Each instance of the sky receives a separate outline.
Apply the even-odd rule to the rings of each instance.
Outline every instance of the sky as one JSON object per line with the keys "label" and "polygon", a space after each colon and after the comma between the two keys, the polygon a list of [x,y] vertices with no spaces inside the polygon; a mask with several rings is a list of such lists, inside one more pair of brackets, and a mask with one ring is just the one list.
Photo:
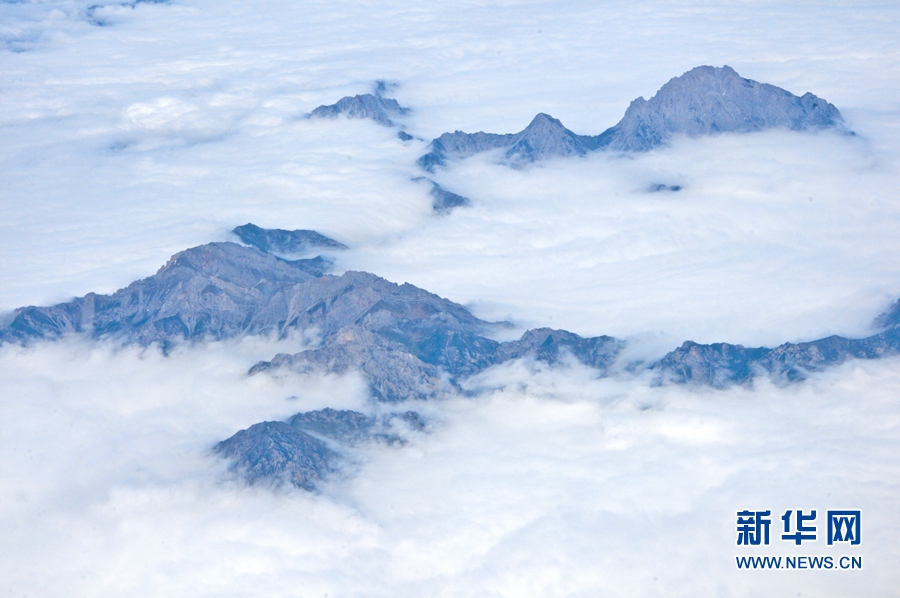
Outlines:
{"label": "sky", "polygon": [[[352,247],[335,264],[411,283],[466,305],[482,318],[626,338],[631,354],[652,362],[685,340],[771,346],[836,334],[866,336],[872,319],[900,297],[898,170],[900,166],[900,8],[889,2],[457,2],[440,4],[193,0],[132,5],[73,1],[0,1],[0,310],[59,302],[91,291],[108,293],[155,272],[177,250],[229,237],[239,224],[317,230]],[[403,447],[365,446],[319,494],[241,487],[208,452],[212,444],[256,422],[325,406],[373,410],[357,376],[245,376],[248,367],[286,348],[264,337],[186,347],[174,356],[77,340],[0,349],[0,580],[0,592],[13,596],[91,595],[528,596],[610,596],[890,595],[897,584],[898,467],[897,360],[847,364],[785,389],[766,384],[720,391],[653,386],[640,375],[601,380],[574,364],[550,370],[531,363],[512,363],[471,382],[478,396],[417,406],[432,422]],[[600,154],[512,169],[483,154],[436,172],[436,182],[471,199],[473,206],[436,217],[415,161],[442,131],[517,132],[539,112],[549,113],[578,134],[597,134],[616,123],[634,97],[650,98],[663,83],[700,64],[729,65],[744,77],[824,98],[838,107],[855,136],[779,131],[684,140],[636,157]],[[747,572],[735,570],[734,511],[771,509],[864,509],[863,572]],[[411,112],[401,123],[416,139],[401,143],[395,131],[366,121],[304,119],[314,107],[373,90],[378,80]],[[649,193],[654,184],[681,185],[678,193]]]}

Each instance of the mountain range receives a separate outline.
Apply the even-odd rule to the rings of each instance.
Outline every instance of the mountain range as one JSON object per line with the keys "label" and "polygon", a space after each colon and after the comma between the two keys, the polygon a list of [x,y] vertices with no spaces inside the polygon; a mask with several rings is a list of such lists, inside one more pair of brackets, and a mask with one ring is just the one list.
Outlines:
{"label": "mountain range", "polygon": [[559,120],[540,112],[523,131],[514,134],[470,133],[459,131],[442,134],[431,142],[429,151],[417,161],[424,170],[432,172],[450,159],[459,159],[489,150],[502,150],[502,159],[511,164],[527,163],[551,157],[581,156],[597,150],[628,152],[643,152],[665,144],[676,134],[693,137],[730,132],[751,132],[780,127],[800,131],[834,128],[843,131],[843,119],[835,106],[809,92],[799,97],[779,87],[742,78],[730,67],[699,66],[667,82],[649,101],[640,96],[632,102],[619,122],[598,135],[579,135],[569,130]]}
{"label": "mountain range", "polygon": [[[698,384],[719,387],[748,383],[761,374],[786,383],[852,358],[870,359],[900,352],[900,301],[876,320],[877,334],[863,339],[829,338],[769,348],[720,343],[704,345],[688,341],[653,364],[616,364],[626,342],[607,336],[585,338],[568,331],[543,328],[528,330],[518,340],[501,342],[492,338],[510,324],[482,321],[461,305],[409,284],[396,284],[370,273],[349,271],[333,276],[331,258],[314,253],[345,250],[347,246],[313,230],[267,229],[248,223],[231,231],[244,245],[229,242],[211,243],[176,253],[158,272],[109,295],[91,294],[49,307],[22,307],[0,318],[0,342],[27,343],[77,333],[127,344],[158,345],[165,353],[179,343],[262,335],[284,338],[294,331],[318,331],[319,344],[297,353],[276,355],[251,367],[249,375],[278,370],[361,373],[380,415],[330,409],[300,413],[283,422],[259,422],[213,447],[247,483],[285,483],[310,490],[344,463],[351,448],[365,442],[403,442],[398,430],[421,431],[426,426],[419,414],[390,407],[411,400],[427,400],[464,392],[462,383],[473,375],[510,360],[526,358],[552,363],[572,359],[596,369],[598,376],[645,369],[656,383]],[[419,163],[426,171],[479,152],[497,150],[509,164],[526,163],[552,156],[581,156],[599,150],[634,152],[651,150],[678,134],[697,136],[731,131],[750,132],[779,126],[794,130],[843,128],[841,116],[834,106],[809,93],[799,97],[776,87],[741,78],[733,69],[702,66],[670,80],[651,100],[635,99],[619,123],[594,137],[575,134],[550,115],[539,113],[524,131],[514,134],[448,132],[433,140]],[[356,95],[314,110],[309,117],[345,116],[371,119],[387,127],[409,110],[383,95],[384,84],[373,94]],[[424,177],[415,178],[429,183],[435,212],[445,212],[469,201]]]}
{"label": "mountain range", "polygon": [[[359,372],[368,383],[373,402],[388,407],[380,419],[354,412],[298,415],[288,422],[262,422],[217,445],[216,452],[233,459],[233,465],[249,483],[284,480],[306,489],[335,468],[345,447],[364,441],[391,439],[391,422],[423,424],[416,414],[392,412],[390,405],[463,393],[462,381],[497,364],[524,358],[554,364],[571,358],[597,370],[597,375],[646,368],[656,382],[725,387],[734,384],[751,384],[755,376],[769,376],[777,382],[791,382],[849,359],[870,359],[900,353],[900,300],[873,322],[879,332],[864,339],[833,337],[768,349],[721,343],[703,345],[688,341],[653,364],[616,364],[626,342],[607,336],[585,338],[568,331],[543,328],[528,330],[518,340],[501,342],[491,338],[510,324],[482,321],[463,306],[409,284],[395,284],[370,273],[349,271],[337,276],[326,273],[331,264],[320,256],[292,261],[259,249],[297,249],[295,241],[333,249],[342,245],[314,231],[265,229],[249,224],[235,230],[257,247],[227,242],[205,244],[176,254],[155,274],[109,295],[91,294],[52,307],[21,307],[0,319],[0,342],[24,343],[56,339],[68,334],[81,334],[127,344],[158,345],[165,352],[180,343],[259,335],[287,336],[294,330],[317,330],[321,339],[319,345],[293,354],[279,354],[250,368],[251,376],[283,368],[292,371]],[[356,422],[349,436],[347,418]]]}

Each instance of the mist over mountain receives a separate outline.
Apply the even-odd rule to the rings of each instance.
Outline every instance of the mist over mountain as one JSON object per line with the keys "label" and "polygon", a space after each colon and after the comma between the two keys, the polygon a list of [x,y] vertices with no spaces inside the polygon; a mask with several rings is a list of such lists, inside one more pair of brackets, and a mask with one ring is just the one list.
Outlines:
{"label": "mist over mountain", "polygon": [[897,354],[900,349],[900,330],[896,328],[862,339],[848,339],[837,335],[813,341],[800,343],[786,343],[772,349],[761,347],[751,348],[725,343],[707,344],[703,345],[688,341],[667,355],[654,366],[666,382],[699,384],[722,388],[735,384],[750,383],[754,377],[767,376],[778,382],[790,382],[803,380],[812,374],[852,359],[876,359]]}
{"label": "mist over mountain", "polygon": [[446,189],[433,180],[423,177],[415,177],[412,181],[424,181],[430,184],[429,194],[432,196],[432,210],[438,214],[447,214],[454,208],[472,205],[470,199]]}
{"label": "mist over mountain", "polygon": [[[187,267],[158,293],[139,329],[181,313],[166,349],[127,340],[142,315],[121,310],[122,328],[94,337],[92,330],[0,343],[0,590],[11,596],[895,596],[899,587],[900,357],[853,358],[819,370],[793,355],[804,381],[768,373],[764,355],[788,341],[830,358],[827,337],[854,340],[889,332],[896,309],[874,331],[868,323],[900,297],[900,4],[891,3],[0,1],[0,330],[18,306],[57,306],[92,292],[107,299],[157,271],[173,254],[214,241],[255,242],[228,232],[248,221],[264,227],[246,276]],[[789,123],[759,133],[673,134],[649,151],[589,149],[582,155],[564,132],[553,142],[571,155],[543,158],[505,157],[510,145],[457,160],[452,154],[431,176],[415,163],[445,131],[519,133],[541,112],[575,135],[593,137],[622,121],[630,101],[701,64],[732,66],[740,75],[802,95],[808,90],[838,107],[854,138],[839,127],[792,131]],[[278,332],[289,308],[273,307],[273,326],[236,317],[245,307],[266,313],[271,285],[287,295],[301,285],[328,306],[332,289],[370,285],[385,303],[435,304],[402,292],[395,296],[386,280],[446,297],[485,323],[511,322],[476,334],[504,346],[492,354],[499,363],[455,378],[440,365],[443,385],[428,400],[380,401],[357,366],[339,373],[312,357],[247,375],[277,354],[395,348],[416,369],[416,331],[430,324],[412,311],[384,305],[343,326],[364,340],[345,350],[311,326]],[[735,571],[735,513],[743,509],[772,509],[771,548],[747,547],[747,554],[859,556],[865,570]],[[380,106],[393,127],[338,111],[335,118],[304,118],[318,106],[360,93],[396,98],[405,115]],[[863,543],[825,545],[827,509],[862,509]],[[696,377],[725,383],[677,382],[676,372],[652,367],[690,338],[697,345]],[[818,541],[782,541],[780,514],[817,509]],[[191,315],[235,304],[222,333],[185,338]],[[296,229],[313,230],[349,246],[289,249]],[[436,217],[438,200],[425,176],[473,206]],[[637,111],[631,124],[641,130],[669,135],[659,109]],[[586,337],[628,341],[605,370],[585,364],[616,346]],[[364,290],[336,299],[350,319]],[[527,329],[524,358],[501,360]],[[703,353],[720,340],[734,366]],[[304,270],[286,262],[323,255]]]}
{"label": "mist over mountain", "polygon": [[401,106],[397,100],[383,97],[377,94],[359,94],[342,98],[333,105],[323,105],[316,108],[310,113],[309,118],[332,118],[342,115],[352,119],[369,119],[381,125],[390,127],[396,125],[392,119],[409,113],[409,109]]}
{"label": "mist over mountain", "polygon": [[406,442],[393,431],[398,424],[410,430],[420,431],[425,427],[419,414],[411,411],[388,413],[380,417],[368,416],[358,411],[326,409],[297,413],[285,421],[257,423],[214,445],[213,452],[231,461],[230,469],[250,485],[259,484],[274,486],[286,484],[306,490],[316,490],[318,483],[340,468],[349,448],[368,442],[402,443]]}
{"label": "mist over mountain", "polygon": [[[301,373],[362,374],[374,401],[390,404],[452,396],[463,392],[460,382],[494,366],[525,358],[552,365],[569,358],[595,369],[597,376],[606,376],[626,345],[623,341],[607,336],[584,338],[568,331],[540,328],[527,331],[519,340],[500,342],[489,337],[506,325],[480,320],[464,307],[409,284],[398,285],[370,273],[349,271],[337,277],[322,272],[322,259],[286,260],[256,248],[229,243],[211,243],[178,253],[155,274],[110,295],[91,294],[57,306],[20,308],[6,317],[0,332],[0,342],[28,343],[33,340],[61,338],[65,333],[83,333],[95,339],[108,338],[125,344],[158,345],[166,352],[181,343],[260,335],[288,336],[292,331],[317,333],[319,345],[293,354],[279,354],[250,368],[250,375],[285,370]],[[250,484],[284,482],[309,491],[340,465],[344,448],[367,439],[391,439],[388,422],[393,416],[422,427],[417,412],[391,413],[380,420],[352,411],[301,412],[287,422],[260,422],[216,445],[215,452],[232,460],[232,468]],[[851,339],[835,336],[800,344],[787,343],[771,350],[724,343],[703,345],[688,341],[650,367],[664,383],[709,385],[718,388],[748,383],[758,376],[767,376],[778,382],[791,382],[851,359],[875,359],[900,353],[899,300],[875,324],[887,329],[865,339]],[[250,224],[234,229],[243,239],[268,249],[295,250],[299,247],[345,247],[315,231],[266,229]]]}
{"label": "mist over mountain", "polygon": [[448,158],[460,159],[478,153],[495,149],[504,149],[503,158],[513,164],[529,162],[556,156],[582,156],[589,152],[601,149],[615,151],[642,152],[664,144],[674,135],[681,134],[693,137],[730,132],[752,132],[781,127],[796,131],[843,127],[843,119],[835,106],[809,92],[800,97],[778,87],[742,78],[728,65],[721,67],[699,66],[669,81],[648,101],[641,97],[634,100],[619,123],[596,136],[579,135],[564,127],[560,121],[546,114],[539,113],[524,130],[516,134],[466,133],[459,131],[443,134],[431,142],[430,151],[419,159],[419,165],[428,171],[445,164]]}
{"label": "mist over mountain", "polygon": [[34,340],[59,338],[67,333],[84,333],[93,338],[108,338],[126,344],[158,344],[166,350],[179,343],[273,334],[282,338],[294,331],[316,330],[322,339],[319,347],[292,355],[280,354],[251,368],[251,374],[283,367],[303,371],[314,368],[338,374],[358,369],[367,379],[374,399],[392,402],[429,398],[456,389],[457,381],[498,363],[530,355],[553,364],[565,350],[586,364],[606,370],[624,343],[610,337],[583,338],[570,332],[547,329],[530,330],[517,341],[498,342],[486,336],[508,325],[483,321],[460,305],[409,284],[398,285],[370,273],[349,271],[337,277],[321,272],[322,259],[286,261],[260,250],[231,243],[213,243],[179,252],[154,276],[137,281],[111,295],[90,294],[52,307],[23,307],[8,315],[0,332],[0,342],[26,343]]}
{"label": "mist over mountain", "polygon": [[531,162],[552,156],[582,156],[598,147],[598,138],[578,135],[564,127],[560,121],[546,114],[539,113],[524,130],[518,133],[501,135],[481,132],[470,134],[459,131],[444,134],[432,141],[429,153],[421,157],[418,162],[421,167],[428,171],[433,171],[435,167],[445,164],[447,157],[462,158],[478,153],[501,148],[505,149],[504,156],[508,160],[518,162]]}

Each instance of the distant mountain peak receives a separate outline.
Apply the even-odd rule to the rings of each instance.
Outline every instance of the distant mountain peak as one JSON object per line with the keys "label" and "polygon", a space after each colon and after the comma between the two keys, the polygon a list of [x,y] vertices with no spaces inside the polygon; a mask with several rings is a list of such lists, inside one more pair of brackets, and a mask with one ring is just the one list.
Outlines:
{"label": "distant mountain peak", "polygon": [[396,126],[391,118],[406,115],[410,110],[401,106],[397,100],[383,97],[380,93],[387,89],[381,84],[376,90],[376,94],[362,94],[344,97],[334,104],[319,106],[310,113],[309,118],[315,118],[336,117],[340,115],[355,119],[370,119],[384,126]]}
{"label": "distant mountain peak", "polygon": [[584,155],[595,146],[593,138],[577,135],[565,127],[561,121],[545,113],[539,113],[533,119],[526,129],[516,135],[512,145],[505,154],[507,158],[516,158],[529,162],[552,156],[561,156]]}
{"label": "distant mountain peak", "polygon": [[584,155],[597,146],[595,138],[577,135],[565,127],[561,121],[545,113],[539,113],[531,121],[527,127],[518,133],[501,135],[479,132],[471,134],[460,131],[444,134],[432,141],[430,147],[431,151],[419,159],[419,165],[431,172],[437,166],[444,165],[447,158],[460,158],[493,149],[504,149],[504,158],[513,164],[534,161],[556,156]]}
{"label": "distant mountain peak", "polygon": [[618,151],[645,151],[664,143],[673,135],[682,134],[693,137],[728,132],[750,132],[781,127],[796,131],[843,127],[843,119],[835,106],[809,92],[799,97],[781,88],[742,77],[728,65],[721,67],[699,66],[667,82],[649,101],[639,97],[631,103],[621,121],[599,136],[598,146]]}
{"label": "distant mountain peak", "polygon": [[560,121],[545,113],[538,113],[525,129],[516,134],[466,133],[459,131],[444,134],[433,140],[428,153],[419,159],[419,165],[428,171],[445,164],[447,159],[460,158],[492,149],[503,148],[505,157],[511,165],[557,156],[579,156],[598,149],[621,151],[645,151],[666,143],[673,135],[682,134],[693,137],[728,132],[749,132],[781,127],[797,131],[831,128],[843,129],[843,119],[835,106],[809,92],[799,97],[781,88],[744,78],[727,65],[722,67],[698,66],[669,81],[649,100],[639,97],[632,101],[619,123],[597,136],[579,135],[565,128]]}

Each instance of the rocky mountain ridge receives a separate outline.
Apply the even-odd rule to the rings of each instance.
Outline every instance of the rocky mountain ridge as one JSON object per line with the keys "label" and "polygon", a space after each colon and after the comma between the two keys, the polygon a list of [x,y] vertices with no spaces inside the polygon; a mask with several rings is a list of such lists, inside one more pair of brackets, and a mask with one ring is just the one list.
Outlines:
{"label": "rocky mountain ridge", "polygon": [[[284,337],[294,330],[316,330],[321,339],[319,345],[293,354],[280,354],[251,368],[250,375],[283,368],[295,371],[359,372],[369,384],[373,405],[389,406],[412,400],[425,400],[462,392],[462,381],[493,366],[523,357],[553,364],[571,358],[597,370],[597,376],[609,375],[626,343],[608,336],[586,338],[567,331],[541,328],[526,331],[519,340],[500,342],[491,336],[506,324],[482,321],[462,306],[409,284],[395,284],[368,272],[324,273],[318,259],[286,260],[256,248],[230,243],[211,243],[177,253],[156,273],[110,295],[92,294],[50,307],[24,307],[6,315],[0,322],[0,342],[24,343],[76,333],[145,345],[156,343],[165,350],[178,343],[264,334]],[[249,483],[288,483],[308,490],[340,464],[345,447],[371,440],[394,441],[384,419],[402,421],[411,429],[421,429],[422,421],[415,413],[390,413],[379,420],[360,413],[327,411],[298,414],[286,422],[261,422],[216,445],[215,452],[233,460],[233,466]],[[803,343],[787,343],[774,348],[750,348],[724,343],[703,345],[688,341],[648,368],[659,383],[696,384],[720,388],[735,384],[751,384],[756,376],[768,376],[780,383],[800,380],[812,373],[851,359],[873,359],[900,353],[900,300],[874,321],[880,331],[861,340],[835,336]],[[285,239],[283,231],[253,228],[264,238]]]}
{"label": "rocky mountain ridge", "polygon": [[432,141],[428,152],[417,161],[424,170],[433,172],[436,167],[445,165],[449,159],[461,159],[483,151],[502,150],[502,160],[513,165],[559,156],[576,156],[599,150],[627,152],[643,152],[666,143],[675,135],[700,136],[731,132],[751,132],[780,127],[795,131],[826,129],[843,129],[843,119],[835,106],[809,92],[799,97],[781,88],[740,77],[731,67],[699,66],[667,82],[649,101],[640,96],[632,102],[619,122],[597,136],[579,135],[565,128],[560,121],[540,112],[524,130],[516,134],[466,133],[459,131],[443,134]]}
{"label": "rocky mountain ridge", "polygon": [[853,359],[875,359],[900,353],[900,299],[885,312],[874,319],[871,326],[877,333],[861,339],[853,339],[835,335],[807,342],[783,344],[773,348],[744,346],[726,343],[699,344],[689,340],[666,355],[651,368],[659,374],[659,382],[706,385],[721,388],[737,384],[751,384],[755,377],[767,376],[777,383],[793,382],[803,380],[811,374]]}

